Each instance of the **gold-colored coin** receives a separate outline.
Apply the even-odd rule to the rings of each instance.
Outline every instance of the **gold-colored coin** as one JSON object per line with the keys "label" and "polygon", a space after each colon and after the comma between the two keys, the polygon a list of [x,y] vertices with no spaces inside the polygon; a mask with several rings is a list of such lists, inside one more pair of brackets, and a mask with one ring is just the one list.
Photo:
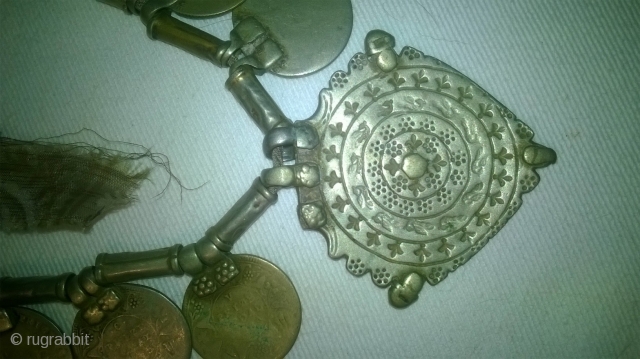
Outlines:
{"label": "gold-colored coin", "polygon": [[[123,284],[112,287],[85,310],[79,311],[73,323],[73,333],[79,336],[88,336],[88,345],[74,345],[73,350],[76,358],[146,358],[188,359],[191,354],[191,336],[185,319],[177,306],[159,292],[147,287],[128,284]],[[99,319],[97,324],[89,324]]]}
{"label": "gold-colored coin", "polygon": [[49,319],[40,313],[27,308],[17,307],[6,309],[17,317],[14,327],[4,332],[0,333],[0,358],[6,359],[21,358],[49,358],[72,359],[72,354],[69,345],[65,345],[65,341],[70,342],[72,338],[68,336],[63,336],[59,328]]}
{"label": "gold-colored coin", "polygon": [[[191,329],[194,349],[205,359],[218,358],[283,358],[294,344],[300,329],[301,321],[301,305],[297,292],[286,274],[273,264],[258,257],[247,255],[232,255],[233,264],[228,263],[209,269],[192,280],[184,296],[183,311]],[[228,276],[233,278],[227,281]]]}

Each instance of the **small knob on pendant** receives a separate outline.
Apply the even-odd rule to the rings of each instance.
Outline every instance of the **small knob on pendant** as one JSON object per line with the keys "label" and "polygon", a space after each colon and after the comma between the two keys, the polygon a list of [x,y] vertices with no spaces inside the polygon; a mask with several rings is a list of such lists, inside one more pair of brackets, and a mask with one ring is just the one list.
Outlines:
{"label": "small knob on pendant", "polygon": [[412,304],[418,299],[418,295],[422,288],[425,281],[416,273],[412,273],[406,276],[402,282],[393,284],[389,290],[389,300],[392,305],[397,308],[405,308]]}
{"label": "small knob on pendant", "polygon": [[530,165],[535,168],[545,167],[556,162],[557,158],[556,152],[553,150],[544,146],[534,143],[534,144],[524,149],[523,156],[524,162]]}
{"label": "small knob on pendant", "polygon": [[392,71],[397,65],[397,58],[398,56],[394,49],[395,45],[395,40],[393,36],[388,33],[381,30],[373,30],[368,33],[365,39],[365,46],[366,54],[374,59],[375,64],[383,71],[386,72]]}

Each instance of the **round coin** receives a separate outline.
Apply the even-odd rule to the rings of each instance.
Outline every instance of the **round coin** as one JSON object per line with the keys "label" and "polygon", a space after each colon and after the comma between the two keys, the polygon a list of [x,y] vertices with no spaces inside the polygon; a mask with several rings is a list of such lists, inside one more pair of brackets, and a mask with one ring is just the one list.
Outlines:
{"label": "round coin", "polygon": [[284,53],[284,57],[279,64],[269,69],[274,73],[285,77],[306,75],[317,71],[331,63],[342,51],[346,45],[350,36],[353,22],[352,8],[350,0],[299,0],[295,1],[285,0],[248,0],[233,10],[233,21],[234,25],[246,18],[251,17],[255,18],[268,32],[269,37],[276,42]]}
{"label": "round coin", "polygon": [[288,276],[273,264],[261,258],[249,255],[232,255],[233,264],[222,271],[240,271],[228,282],[218,279],[217,268],[212,268],[193,278],[184,296],[183,311],[193,334],[193,347],[204,359],[217,358],[283,358],[294,344],[300,329],[301,321],[301,304],[297,293]]}
{"label": "round coin", "polygon": [[[74,345],[73,350],[76,358],[92,358],[96,357],[105,358],[165,358],[170,359],[189,358],[191,354],[191,338],[188,326],[179,308],[161,293],[150,288],[138,285],[124,284],[109,288],[103,296],[95,299],[95,306],[90,305],[88,309],[79,311],[73,323],[73,334],[80,336],[87,336],[87,345]],[[103,315],[102,319],[95,325],[88,323],[86,318],[90,316]]]}
{"label": "round coin", "polygon": [[9,330],[0,333],[0,358],[5,358],[9,359],[16,358],[50,358],[71,359],[72,355],[71,350],[68,344],[72,338],[68,336],[64,336],[58,327],[49,319],[40,313],[27,308],[17,307],[7,309],[17,316],[15,326]]}
{"label": "round coin", "polygon": [[178,0],[170,7],[173,11],[181,15],[188,16],[201,17],[218,15],[227,12],[231,10],[243,2],[245,0]]}

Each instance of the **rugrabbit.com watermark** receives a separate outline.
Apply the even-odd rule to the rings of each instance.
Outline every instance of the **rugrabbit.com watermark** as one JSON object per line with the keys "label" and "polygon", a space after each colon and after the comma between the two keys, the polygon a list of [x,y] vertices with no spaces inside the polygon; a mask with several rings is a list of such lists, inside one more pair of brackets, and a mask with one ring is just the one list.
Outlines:
{"label": "rugrabbit.com watermark", "polygon": [[70,335],[64,334],[57,336],[37,336],[27,335],[25,339],[20,333],[13,333],[10,337],[11,344],[16,345],[38,346],[42,348],[46,348],[50,346],[67,346],[71,345],[76,346],[81,346],[88,345],[89,341],[89,335],[84,335],[80,336],[75,334]]}

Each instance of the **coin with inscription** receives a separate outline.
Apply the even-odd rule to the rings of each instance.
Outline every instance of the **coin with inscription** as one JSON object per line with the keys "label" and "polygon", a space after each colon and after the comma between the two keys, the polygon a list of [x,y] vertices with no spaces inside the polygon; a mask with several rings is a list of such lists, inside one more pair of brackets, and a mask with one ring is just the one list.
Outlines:
{"label": "coin with inscription", "polygon": [[87,308],[78,312],[73,324],[73,334],[87,337],[87,345],[73,345],[73,351],[76,358],[151,358],[185,359],[191,356],[191,336],[185,319],[178,307],[161,293],[150,288],[138,285],[122,284],[110,288],[101,295]]}
{"label": "coin with inscription", "polygon": [[[186,292],[183,303],[183,311],[191,329],[194,349],[205,359],[220,358],[283,358],[294,344],[300,329],[301,321],[301,305],[297,292],[286,274],[273,264],[261,258],[249,255],[232,255],[233,263],[224,269],[212,268],[193,278]],[[233,278],[226,281],[224,276],[233,272]]]}
{"label": "coin with inscription", "polygon": [[66,339],[70,343],[71,337],[63,335],[59,328],[48,318],[39,312],[27,308],[19,307],[5,309],[12,315],[13,327],[0,333],[0,358],[7,359],[40,358],[71,359],[72,355],[70,346],[64,344]]}

